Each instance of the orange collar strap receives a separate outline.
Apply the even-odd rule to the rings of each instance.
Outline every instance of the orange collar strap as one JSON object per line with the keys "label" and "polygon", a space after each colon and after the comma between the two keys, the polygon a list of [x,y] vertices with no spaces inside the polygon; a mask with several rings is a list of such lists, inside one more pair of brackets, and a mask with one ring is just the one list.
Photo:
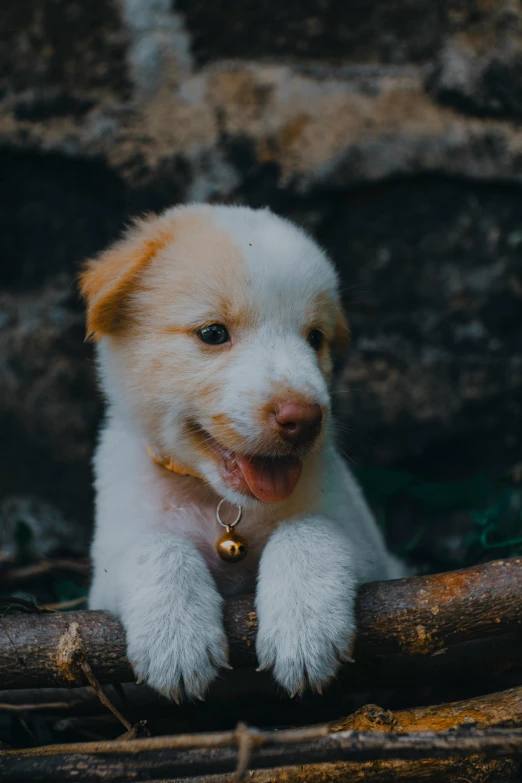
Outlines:
{"label": "orange collar strap", "polygon": [[147,445],[147,452],[156,464],[171,472],[175,473],[181,476],[188,476],[202,480],[203,477],[195,471],[183,466],[176,462],[171,458],[160,454],[151,447]]}

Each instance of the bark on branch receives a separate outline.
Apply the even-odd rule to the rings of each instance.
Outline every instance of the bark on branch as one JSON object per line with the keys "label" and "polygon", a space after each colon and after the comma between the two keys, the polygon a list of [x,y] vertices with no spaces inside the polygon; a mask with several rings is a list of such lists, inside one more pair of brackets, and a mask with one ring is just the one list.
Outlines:
{"label": "bark on branch", "polygon": [[151,738],[136,740],[97,742],[49,746],[20,751],[0,751],[0,778],[4,783],[17,780],[46,781],[69,780],[96,781],[101,780],[120,781],[128,779],[130,768],[135,779],[155,779],[190,776],[212,772],[226,772],[287,766],[295,763],[297,759],[303,764],[346,761],[361,762],[372,760],[437,758],[442,759],[480,755],[492,759],[522,758],[522,729],[459,730],[451,732],[423,732],[400,734],[380,732],[345,731],[333,733],[325,726],[262,732],[242,726],[231,732]]}
{"label": "bark on branch", "polygon": [[[241,727],[235,732],[164,737],[142,741],[79,743],[20,751],[0,752],[0,777],[1,781],[70,779],[93,780],[127,780],[139,770],[145,779],[184,774],[192,775],[202,771],[214,772],[233,767],[234,756],[240,772],[278,762],[278,767],[265,772],[259,771],[249,778],[254,783],[321,783],[349,780],[353,782],[448,779],[454,773],[459,780],[468,779],[477,782],[493,779],[512,780],[520,768],[516,758],[522,751],[522,733],[480,734],[474,730],[522,726],[522,687],[507,691],[449,704],[392,712],[369,704],[343,721],[296,730],[261,733]],[[208,783],[232,783],[232,775],[227,774],[205,779]],[[305,764],[317,758],[350,760]],[[326,741],[331,734],[341,737],[340,745]],[[459,736],[449,732],[464,726],[468,729]],[[423,736],[418,740],[412,736],[419,733]]]}
{"label": "bark on branch", "polygon": [[[300,764],[252,772],[248,779],[250,783],[357,783],[414,783],[434,781],[442,781],[483,783],[494,780],[506,783],[519,780],[520,763],[515,759],[490,759],[479,756],[445,759],[428,758],[407,760],[388,759],[358,762],[350,761],[306,765]],[[373,705],[367,705],[342,721],[330,724],[330,732],[345,730],[400,732],[447,731],[463,725],[476,728],[488,728],[505,726],[518,727],[522,726],[522,688],[515,688],[504,692],[452,703],[392,712]],[[234,783],[235,775],[225,774],[193,778],[195,783]]]}
{"label": "bark on branch", "polygon": [[[346,689],[360,690],[368,686],[400,680],[401,676],[411,676],[413,660],[424,673],[432,671],[456,671],[464,659],[466,667],[479,671],[484,669],[484,659],[477,661],[477,643],[484,655],[499,655],[494,642],[505,641],[509,650],[507,666],[520,664],[522,643],[522,558],[512,558],[454,572],[364,585],[360,589],[357,601],[358,633],[354,654],[357,664],[346,664],[341,675],[341,682]],[[86,685],[81,663],[86,660],[95,676],[101,683],[133,681],[133,675],[125,656],[125,637],[120,623],[106,612],[71,612],[4,616],[0,618],[0,689]],[[231,663],[235,668],[256,666],[255,641],[257,622],[252,595],[227,600],[225,611],[225,624],[230,645]]]}

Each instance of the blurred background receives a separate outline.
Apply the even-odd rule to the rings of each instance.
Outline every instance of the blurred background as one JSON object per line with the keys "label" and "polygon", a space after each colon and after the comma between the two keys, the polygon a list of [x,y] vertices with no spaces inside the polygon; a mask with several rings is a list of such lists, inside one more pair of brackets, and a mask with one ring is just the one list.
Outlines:
{"label": "blurred background", "polygon": [[[521,550],[522,400],[522,7],[516,0],[227,0],[5,0],[0,17],[0,556],[4,569],[54,557],[85,556],[93,518],[90,461],[103,404],[96,390],[92,346],[84,344],[83,309],[74,284],[80,262],[118,236],[130,215],[193,199],[267,206],[307,228],[332,255],[340,271],[353,338],[333,394],[342,424],[342,448],[354,466],[394,548],[424,570],[439,570]],[[55,576],[44,584],[46,600],[74,601],[84,588],[81,580]]]}

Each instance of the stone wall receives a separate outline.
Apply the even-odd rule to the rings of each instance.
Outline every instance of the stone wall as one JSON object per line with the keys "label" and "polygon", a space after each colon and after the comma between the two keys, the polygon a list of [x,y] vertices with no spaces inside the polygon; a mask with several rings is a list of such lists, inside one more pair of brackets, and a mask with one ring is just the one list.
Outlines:
{"label": "stone wall", "polygon": [[26,518],[28,506],[87,524],[91,516],[89,460],[101,406],[95,388],[91,347],[83,344],[82,309],[73,284],[80,260],[116,237],[130,214],[163,207],[180,200],[210,200],[269,206],[307,227],[332,254],[340,269],[354,338],[334,396],[342,415],[345,451],[360,463],[410,466],[437,476],[464,475],[482,469],[500,473],[521,459],[522,298],[522,5],[514,0],[295,0],[252,3],[228,0],[8,0],[0,10],[0,201],[0,435],[0,514]]}

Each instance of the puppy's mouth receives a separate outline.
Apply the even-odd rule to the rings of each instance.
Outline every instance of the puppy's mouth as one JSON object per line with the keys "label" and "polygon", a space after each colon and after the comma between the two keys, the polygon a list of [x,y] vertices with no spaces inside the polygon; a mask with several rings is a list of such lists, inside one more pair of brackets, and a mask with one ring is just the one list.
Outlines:
{"label": "puppy's mouth", "polygon": [[299,457],[291,455],[278,457],[257,455],[242,455],[223,446],[206,432],[205,445],[219,461],[221,475],[226,484],[239,493],[254,497],[263,502],[271,503],[284,501],[292,494],[296,487],[302,471],[302,461]]}
{"label": "puppy's mouth", "polygon": [[224,477],[230,485],[243,494],[251,494],[259,500],[266,502],[280,502],[286,500],[293,492],[299,480],[302,469],[302,461],[297,457],[290,456],[284,457],[240,456],[232,451],[225,461],[225,473]]}

